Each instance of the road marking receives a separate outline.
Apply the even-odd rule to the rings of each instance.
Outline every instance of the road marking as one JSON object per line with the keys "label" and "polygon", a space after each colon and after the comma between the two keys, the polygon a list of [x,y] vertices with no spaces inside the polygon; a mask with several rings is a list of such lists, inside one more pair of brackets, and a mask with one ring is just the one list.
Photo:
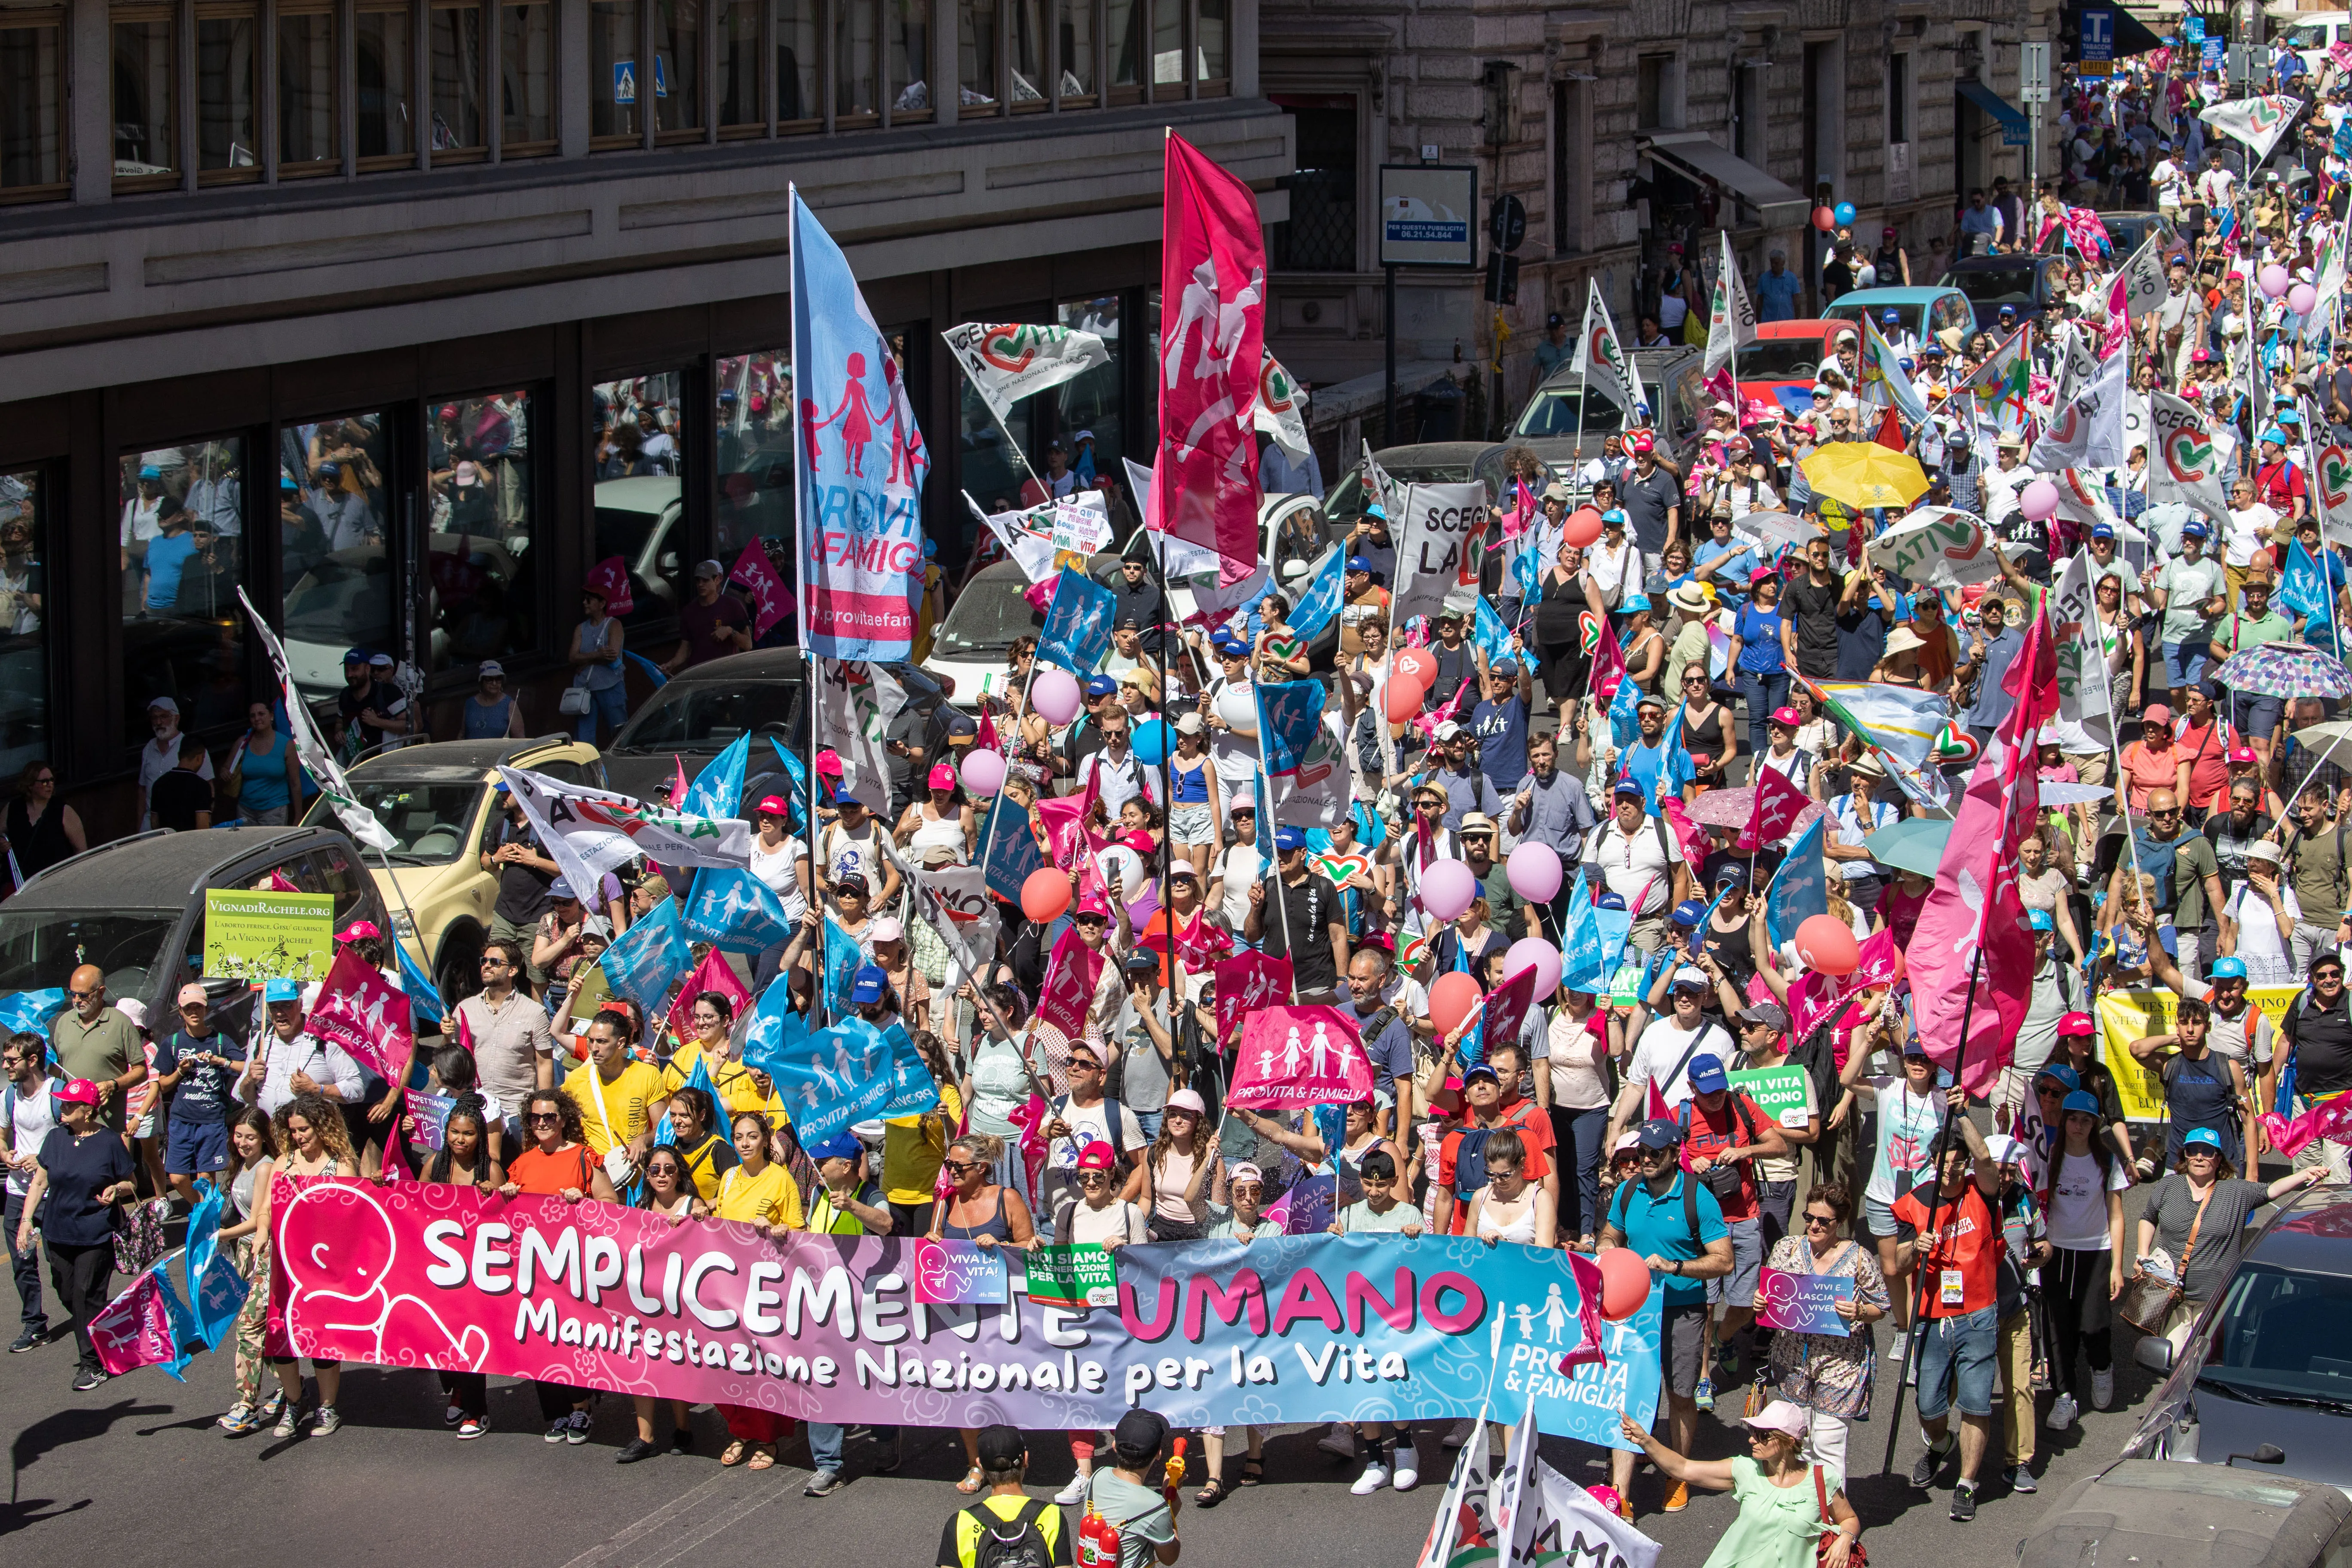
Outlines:
{"label": "road marking", "polygon": [[[724,1472],[673,1500],[611,1537],[608,1541],[576,1556],[563,1568],[665,1568],[707,1541],[803,1485],[811,1471],[781,1466],[768,1473],[772,1483],[745,1492],[743,1484],[753,1478]],[[694,1521],[684,1534],[673,1533],[670,1527]],[[721,1503],[719,1499],[731,1494],[733,1501]]]}

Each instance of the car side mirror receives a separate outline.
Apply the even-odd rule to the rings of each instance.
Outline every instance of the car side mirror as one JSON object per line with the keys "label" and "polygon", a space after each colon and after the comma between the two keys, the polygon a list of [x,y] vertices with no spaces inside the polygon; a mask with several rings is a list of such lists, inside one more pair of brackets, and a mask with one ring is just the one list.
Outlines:
{"label": "car side mirror", "polygon": [[2137,1365],[2159,1376],[2168,1375],[2173,1369],[2176,1360],[2175,1349],[2169,1340],[2160,1335],[2145,1335],[2138,1341],[2134,1352],[2134,1359]]}

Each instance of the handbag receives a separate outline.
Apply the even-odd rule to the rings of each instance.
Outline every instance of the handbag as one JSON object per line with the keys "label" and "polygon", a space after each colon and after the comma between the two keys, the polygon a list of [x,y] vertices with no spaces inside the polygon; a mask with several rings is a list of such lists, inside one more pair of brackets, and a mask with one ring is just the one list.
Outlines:
{"label": "handbag", "polygon": [[[1837,1528],[1828,1502],[1824,1469],[1816,1464],[1811,1469],[1822,1521],[1826,1527],[1816,1544],[1816,1563],[1827,1562],[1835,1540],[1843,1533]],[[1849,1568],[1868,1568],[1868,1553],[1857,1534],[1850,1545],[1846,1561]]]}
{"label": "handbag", "polygon": [[118,1208],[111,1236],[116,1272],[133,1277],[144,1271],[164,1255],[168,1247],[165,1227],[171,1215],[170,1199],[158,1196]]}
{"label": "handbag", "polygon": [[592,1062],[586,1069],[593,1098],[611,1142],[603,1158],[603,1169],[617,1194],[635,1184],[638,1174],[635,1163],[629,1154],[622,1134],[611,1121],[601,1089],[601,1075]]}
{"label": "handbag", "polygon": [[593,701],[589,689],[583,685],[572,685],[565,688],[559,696],[559,713],[573,716],[584,716],[592,710]]}
{"label": "handbag", "polygon": [[2137,1260],[2113,1308],[2114,1315],[2146,1335],[2162,1335],[2166,1320],[2183,1295],[2187,1269],[2195,1247],[2206,1207],[2211,1201],[2210,1192],[2199,1205],[2180,1258],[2177,1279],[2168,1280],[2147,1270],[2145,1258]]}

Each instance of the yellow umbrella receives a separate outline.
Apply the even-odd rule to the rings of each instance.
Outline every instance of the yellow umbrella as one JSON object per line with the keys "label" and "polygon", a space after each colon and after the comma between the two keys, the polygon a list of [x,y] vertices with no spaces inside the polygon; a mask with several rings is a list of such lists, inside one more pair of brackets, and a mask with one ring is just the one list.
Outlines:
{"label": "yellow umbrella", "polygon": [[1813,492],[1855,509],[1906,507],[1929,489],[1929,479],[1917,461],[1911,456],[1872,442],[1836,443],[1803,459],[1800,465]]}

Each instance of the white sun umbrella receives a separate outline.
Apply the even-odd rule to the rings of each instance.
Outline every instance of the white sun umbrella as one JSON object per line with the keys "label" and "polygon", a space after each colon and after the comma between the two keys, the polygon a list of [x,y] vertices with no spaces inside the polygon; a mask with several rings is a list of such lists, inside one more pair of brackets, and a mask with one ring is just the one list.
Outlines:
{"label": "white sun umbrella", "polygon": [[1916,584],[1939,589],[1989,581],[2000,574],[1995,556],[1998,541],[1981,517],[1959,509],[1927,505],[1912,510],[1869,542],[1865,552],[1871,563]]}

